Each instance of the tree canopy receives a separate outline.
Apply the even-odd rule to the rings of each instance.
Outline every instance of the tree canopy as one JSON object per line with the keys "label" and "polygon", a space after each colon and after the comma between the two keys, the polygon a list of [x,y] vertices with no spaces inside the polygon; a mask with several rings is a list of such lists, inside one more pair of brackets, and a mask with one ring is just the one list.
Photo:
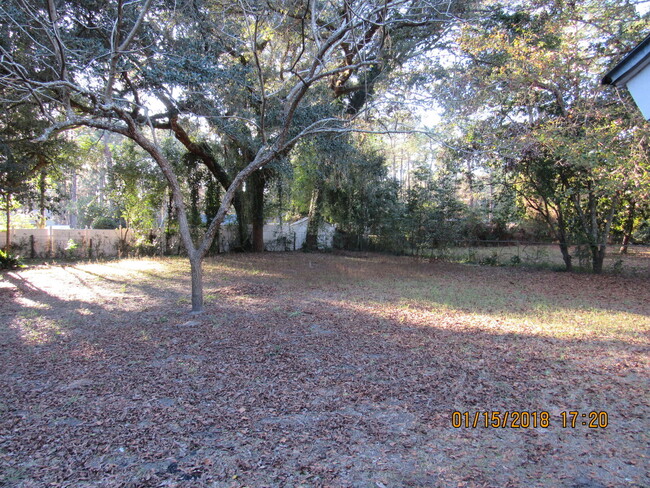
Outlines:
{"label": "tree canopy", "polygon": [[649,170],[646,145],[647,126],[639,115],[621,102],[621,94],[601,85],[600,80],[608,67],[641,38],[647,23],[631,3],[614,0],[605,2],[586,0],[578,2],[541,0],[531,3],[484,2],[490,12],[476,21],[466,23],[454,33],[454,61],[450,67],[438,69],[437,98],[447,111],[449,123],[455,124],[469,156],[478,149],[491,167],[501,166],[508,183],[516,188],[521,198],[547,222],[561,246],[567,268],[571,269],[571,257],[566,250],[570,241],[588,246],[592,254],[594,271],[600,272],[612,224],[624,199],[645,199]]}
{"label": "tree canopy", "polygon": [[[358,115],[383,75],[441,37],[464,4],[451,0],[364,1],[354,2],[246,2],[141,0],[132,2],[120,0],[101,6],[94,1],[49,1],[38,7],[19,0],[10,0],[1,6],[0,23],[7,34],[0,42],[1,98],[8,103],[32,103],[49,126],[41,140],[62,130],[83,126],[115,132],[133,140],[157,162],[171,189],[178,214],[181,235],[193,269],[193,311],[202,310],[201,262],[243,181],[288,151],[304,136],[338,130]],[[187,134],[184,121],[198,118],[210,127],[219,141],[234,143],[234,154],[243,161],[235,176],[219,180],[226,189],[219,210],[201,240],[193,243],[178,177],[157,140],[155,129],[170,129],[195,155],[201,152]],[[223,171],[214,164],[211,170],[217,177]],[[212,159],[202,155],[202,161],[209,167]]]}

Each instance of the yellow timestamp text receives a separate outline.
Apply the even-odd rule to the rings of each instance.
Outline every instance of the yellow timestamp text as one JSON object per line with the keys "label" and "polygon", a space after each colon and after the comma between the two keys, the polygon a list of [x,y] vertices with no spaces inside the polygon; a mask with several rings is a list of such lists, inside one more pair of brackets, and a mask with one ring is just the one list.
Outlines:
{"label": "yellow timestamp text", "polygon": [[572,411],[564,411],[559,414],[559,418],[554,419],[548,411],[478,411],[474,412],[464,411],[453,411],[451,418],[451,427],[456,428],[518,428],[522,429],[533,428],[548,428],[555,424],[565,428],[572,428],[585,427],[597,429],[607,427],[609,423],[609,417],[607,411],[592,411],[588,412]]}

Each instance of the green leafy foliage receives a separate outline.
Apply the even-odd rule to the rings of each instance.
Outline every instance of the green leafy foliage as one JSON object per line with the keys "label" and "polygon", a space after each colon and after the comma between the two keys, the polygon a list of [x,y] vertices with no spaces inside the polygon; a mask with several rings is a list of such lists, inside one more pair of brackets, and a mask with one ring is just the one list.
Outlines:
{"label": "green leafy foliage", "polygon": [[111,199],[117,207],[119,217],[124,220],[125,227],[134,229],[149,230],[157,227],[156,219],[157,214],[163,203],[165,184],[159,169],[147,154],[130,141],[125,141],[117,148],[114,155],[113,166],[109,175],[109,186]]}
{"label": "green leafy foliage", "polygon": [[5,269],[5,270],[18,268],[25,267],[20,256],[12,254],[0,249],[0,269]]}
{"label": "green leafy foliage", "polygon": [[623,199],[645,201],[647,194],[648,152],[644,142],[649,126],[612,89],[601,86],[600,79],[608,67],[641,39],[645,23],[632,4],[617,0],[606,1],[584,0],[568,3],[552,0],[541,0],[534,4],[485,2],[495,13],[466,24],[456,32],[456,60],[446,69],[438,70],[442,78],[436,89],[446,110],[447,122],[461,132],[459,159],[469,162],[478,159],[515,191],[523,208],[541,217],[564,251],[567,268],[571,267],[571,256],[565,252],[571,242],[587,245],[591,255],[593,272],[600,272],[606,246],[616,219],[620,218]]}
{"label": "green leafy foliage", "polygon": [[336,223],[339,234],[336,242],[340,247],[353,248],[364,247],[372,235],[376,239],[380,236],[389,239],[390,234],[399,232],[399,220],[401,208],[398,198],[398,187],[396,182],[388,177],[384,158],[368,141],[347,137],[318,137],[300,145],[293,154],[294,170],[294,181],[292,194],[294,207],[297,213],[308,214],[311,206],[317,206],[319,211],[326,220]]}

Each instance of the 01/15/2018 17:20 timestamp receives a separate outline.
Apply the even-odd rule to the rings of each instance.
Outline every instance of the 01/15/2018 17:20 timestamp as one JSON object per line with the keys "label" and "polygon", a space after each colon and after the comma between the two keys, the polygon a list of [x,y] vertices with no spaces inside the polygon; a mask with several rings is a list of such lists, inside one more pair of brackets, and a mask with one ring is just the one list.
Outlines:
{"label": "01/15/2018 17:20 timestamp", "polygon": [[563,428],[571,428],[584,427],[597,429],[607,428],[609,421],[608,413],[604,411],[591,411],[587,413],[576,411],[564,411],[559,414],[559,423],[555,422],[548,411],[499,411],[469,412],[453,411],[451,419],[452,428],[548,428],[552,425],[559,425]]}

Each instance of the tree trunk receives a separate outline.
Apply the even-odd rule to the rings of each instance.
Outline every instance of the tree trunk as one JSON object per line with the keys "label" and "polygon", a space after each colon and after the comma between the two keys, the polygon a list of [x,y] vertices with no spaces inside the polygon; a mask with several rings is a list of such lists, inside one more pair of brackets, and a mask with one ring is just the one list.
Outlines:
{"label": "tree trunk", "polygon": [[73,204],[73,209],[70,214],[69,223],[70,227],[74,229],[77,228],[77,192],[78,180],[77,182],[78,177],[76,171],[75,171],[72,176],[70,199]]}
{"label": "tree trunk", "polygon": [[191,231],[193,235],[197,235],[198,230],[201,224],[201,213],[199,208],[199,204],[201,189],[201,178],[195,164],[194,166],[188,166],[188,181],[190,201],[188,218]]}
{"label": "tree trunk", "polygon": [[252,252],[263,252],[265,248],[264,244],[263,231],[264,224],[263,223],[263,219],[260,219],[256,216],[254,216],[252,224]]}
{"label": "tree trunk", "polygon": [[173,217],[174,208],[173,193],[171,187],[168,194],[167,209],[167,215],[165,233],[165,247],[164,252],[167,256],[172,254],[171,244],[172,232],[171,224]]}
{"label": "tree trunk", "polygon": [[[208,229],[211,222],[218,212],[220,204],[221,196],[220,187],[217,180],[211,176],[208,179],[205,197],[205,207],[206,221],[205,228]],[[220,250],[219,248],[220,236],[220,230],[217,230],[215,237],[207,253],[209,255],[219,254]]]}
{"label": "tree trunk", "polygon": [[308,224],[305,245],[306,250],[318,250],[318,233],[321,222],[320,203],[322,199],[322,193],[318,187],[315,187],[312,193],[308,218]]}
{"label": "tree trunk", "polygon": [[202,264],[203,258],[197,253],[189,252],[189,257],[191,269],[191,288],[192,314],[199,314],[203,312],[203,294],[202,271]]}
{"label": "tree trunk", "polygon": [[[559,240],[559,244],[566,270],[569,272],[573,271],[572,261],[572,257],[570,253],[567,235],[567,226],[562,208],[558,206],[556,211],[557,219],[557,230],[556,234]],[[549,221],[551,221],[550,216],[549,217]]]}
{"label": "tree trunk", "polygon": [[606,252],[606,246],[601,244],[602,245],[590,246],[592,257],[592,269],[593,273],[598,274],[602,273],[603,268],[603,264]]}
{"label": "tree trunk", "polygon": [[489,193],[489,203],[488,222],[491,226],[493,224],[494,216],[494,189],[492,177],[491,176],[488,183]]}
{"label": "tree trunk", "polygon": [[46,172],[43,168],[40,173],[39,182],[39,210],[40,214],[39,218],[38,227],[40,229],[45,229],[46,219]]}
{"label": "tree trunk", "polygon": [[249,177],[248,183],[249,183],[251,203],[252,239],[252,252],[264,252],[264,246],[263,230],[264,224],[264,199],[265,179],[262,170],[258,170]]}
{"label": "tree trunk", "polygon": [[628,252],[628,248],[631,237],[631,233],[629,233],[625,232],[622,241],[620,251],[619,249],[620,254],[627,254]]}
{"label": "tree trunk", "polygon": [[627,254],[628,248],[632,233],[634,224],[635,213],[636,207],[636,201],[631,201],[628,207],[626,218],[623,227],[623,231],[624,233],[622,243],[620,250],[620,254]]}
{"label": "tree trunk", "polygon": [[572,257],[570,253],[569,248],[567,237],[567,227],[562,208],[559,205],[556,212],[557,216],[557,234],[559,241],[560,248],[565,265],[566,271],[570,272],[573,271],[572,261]]}
{"label": "tree trunk", "polygon": [[612,196],[611,206],[605,220],[600,226],[597,211],[597,202],[598,198],[593,189],[593,182],[589,180],[586,187],[588,191],[587,196],[587,209],[588,213],[583,212],[580,203],[580,194],[575,192],[572,196],[575,209],[579,217],[585,235],[588,240],[590,250],[592,258],[592,273],[599,274],[602,272],[606,249],[613,219],[620,200],[620,193],[618,192]]}
{"label": "tree trunk", "polygon": [[112,153],[109,144],[108,137],[109,139],[109,134],[107,131],[104,135],[103,153],[104,159],[104,166],[99,169],[99,181],[98,185],[100,190],[98,197],[99,203],[102,207],[104,203],[104,191],[103,191],[106,186],[106,181],[107,175],[111,175],[113,166]]}
{"label": "tree trunk", "polygon": [[233,207],[235,211],[237,219],[237,226],[239,240],[239,244],[242,250],[250,250],[250,239],[248,233],[248,219],[245,210],[243,194],[242,190],[237,190],[233,199]]}
{"label": "tree trunk", "polygon": [[566,271],[570,272],[573,270],[572,263],[572,257],[569,251],[569,247],[565,241],[561,241],[559,245],[565,265],[566,269]]}
{"label": "tree trunk", "polygon": [[469,198],[469,207],[474,209],[474,184],[472,167],[470,158],[467,161],[467,167],[466,176],[468,188]]}
{"label": "tree trunk", "polygon": [[11,194],[7,193],[5,197],[6,209],[6,235],[5,252],[9,255],[11,244]]}
{"label": "tree trunk", "polygon": [[592,246],[592,258],[593,272],[596,274],[600,274],[603,269],[603,264],[606,253],[606,249],[611,228],[620,198],[620,193],[617,192],[612,200],[611,207],[606,218],[600,238],[597,242],[597,246]]}

